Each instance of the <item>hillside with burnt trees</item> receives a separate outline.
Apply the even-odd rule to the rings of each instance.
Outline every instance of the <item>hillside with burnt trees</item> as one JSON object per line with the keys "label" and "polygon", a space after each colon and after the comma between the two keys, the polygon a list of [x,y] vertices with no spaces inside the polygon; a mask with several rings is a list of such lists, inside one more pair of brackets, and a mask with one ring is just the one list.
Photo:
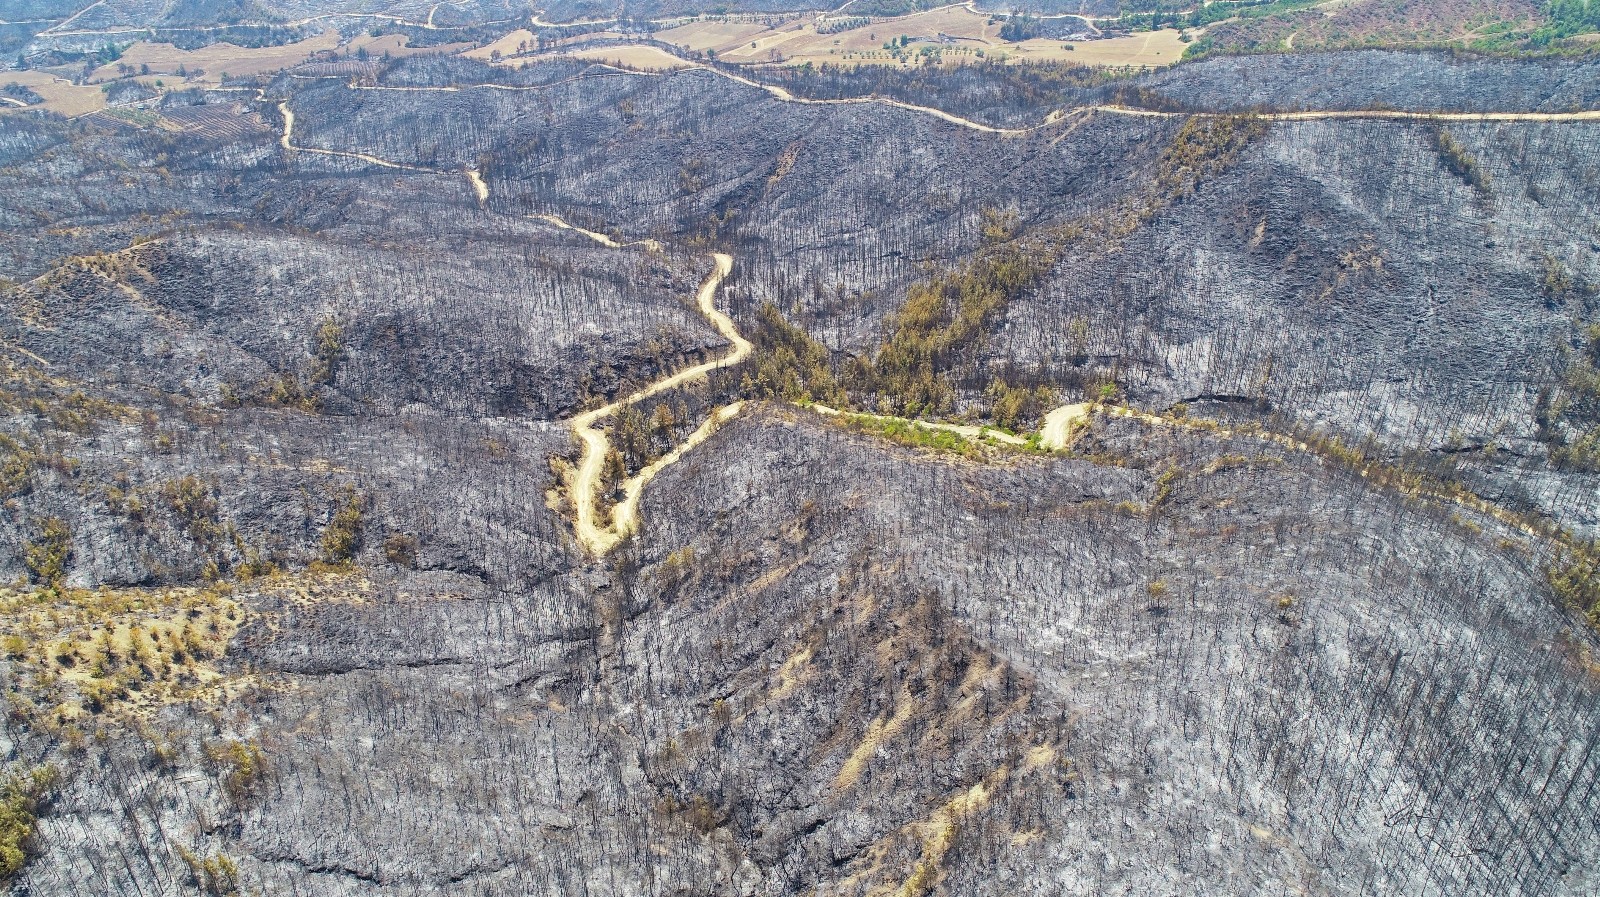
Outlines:
{"label": "hillside with burnt trees", "polygon": [[[772,72],[713,64],[622,33],[502,59],[460,50],[326,59],[172,90],[74,119],[17,99],[0,118],[0,679],[0,878],[15,895],[267,895],[1338,894],[1586,895],[1600,888],[1600,125],[1592,63],[1374,51],[1221,57],[1147,73],[1022,66]],[[387,28],[488,28],[506,7],[475,3],[396,7]],[[596,60],[621,48],[674,60],[669,71]],[[177,4],[158,21],[173,29],[223,12]],[[107,2],[90,20],[155,14]]]}

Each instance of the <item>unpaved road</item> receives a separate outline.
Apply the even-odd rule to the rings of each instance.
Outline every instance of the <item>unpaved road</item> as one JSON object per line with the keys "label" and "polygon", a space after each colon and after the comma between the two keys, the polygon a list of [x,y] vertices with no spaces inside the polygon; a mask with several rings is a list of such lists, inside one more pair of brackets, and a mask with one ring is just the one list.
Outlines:
{"label": "unpaved road", "polygon": [[467,168],[466,174],[480,205],[486,204],[489,197],[489,189],[487,184],[483,179],[480,172],[476,169],[472,168]]}
{"label": "unpaved road", "polygon": [[741,84],[763,90],[783,102],[813,105],[854,105],[873,104],[889,106],[929,115],[953,124],[976,131],[1004,136],[1021,136],[1032,132],[1048,123],[1049,119],[1039,125],[1025,128],[998,128],[955,115],[937,108],[912,104],[893,99],[873,96],[832,99],[815,99],[796,96],[781,86],[766,84],[696,62],[690,67],[711,72]]}
{"label": "unpaved road", "polygon": [[642,246],[653,251],[661,251],[665,248],[660,242],[653,239],[647,238],[626,243],[620,243],[605,234],[586,229],[568,222],[556,215],[542,214],[533,217],[551,224],[559,228],[576,232],[609,248],[624,248],[637,245]]}
{"label": "unpaved road", "polygon": [[1600,109],[1561,113],[1519,112],[1489,112],[1477,113],[1427,112],[1384,110],[1339,110],[1255,113],[1207,112],[1171,112],[1112,105],[1099,105],[1073,110],[1148,117],[1179,117],[1213,118],[1246,115],[1269,121],[1337,120],[1346,119],[1393,120],[1509,122],[1569,122],[1600,121]]}
{"label": "unpaved road", "polygon": [[297,152],[354,159],[383,167],[400,170],[437,173],[432,169],[398,163],[362,153],[332,150],[292,145],[292,133],[295,117],[286,100],[276,105],[284,121],[283,133],[280,138],[280,143],[284,150],[290,152]]}
{"label": "unpaved road", "polygon": [[[718,410],[682,445],[623,483],[624,499],[615,506],[609,522],[600,521],[595,501],[610,444],[605,433],[593,424],[632,404],[715,371],[738,364],[751,354],[753,345],[739,333],[732,320],[715,307],[714,300],[721,283],[731,270],[733,258],[725,253],[714,253],[715,267],[701,285],[696,297],[699,310],[733,347],[724,357],[686,368],[607,405],[576,416],[570,426],[583,445],[583,456],[569,486],[576,519],[576,534],[580,543],[594,555],[604,555],[637,526],[637,508],[643,488],[656,474],[711,434],[717,426],[736,415],[743,406],[738,402]],[[616,245],[607,238],[606,245]]]}
{"label": "unpaved road", "polygon": [[1065,405],[1051,411],[1045,416],[1040,432],[1040,446],[1052,450],[1059,450],[1067,448],[1073,439],[1079,422],[1088,420],[1094,409],[1093,403],[1084,402]]}
{"label": "unpaved road", "polygon": [[[568,486],[576,515],[575,532],[581,544],[597,557],[608,552],[637,527],[638,508],[644,485],[743,409],[739,401],[714,411],[706,422],[671,452],[621,483],[625,498],[614,507],[608,521],[600,521],[596,508],[596,495],[609,446],[607,435],[593,424],[623,408],[717,370],[739,364],[753,352],[753,345],[739,333],[732,319],[715,307],[717,290],[731,270],[734,258],[724,253],[713,253],[714,267],[698,289],[696,300],[699,311],[732,346],[724,357],[686,368],[605,406],[580,414],[571,421],[571,428],[583,446],[583,457]],[[390,168],[440,174],[438,170],[400,164],[365,154],[294,146],[292,140],[294,114],[285,100],[277,105],[285,125],[279,142],[285,150],[351,158]],[[622,245],[606,235],[570,224],[556,215],[533,216],[563,229],[571,230],[613,249],[639,244],[654,251],[661,248],[658,242],[648,239]],[[478,170],[468,168],[465,175],[481,205],[488,201],[489,189]]]}

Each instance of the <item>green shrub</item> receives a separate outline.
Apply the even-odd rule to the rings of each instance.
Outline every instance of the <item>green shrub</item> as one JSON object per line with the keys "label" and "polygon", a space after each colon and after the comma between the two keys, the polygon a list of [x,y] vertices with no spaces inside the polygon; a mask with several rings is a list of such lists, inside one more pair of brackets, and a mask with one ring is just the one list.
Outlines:
{"label": "green shrub", "polygon": [[0,785],[0,880],[8,879],[16,874],[27,861],[36,824],[38,810],[45,796],[57,781],[57,773],[52,766],[39,766],[27,772],[15,772],[8,774]]}
{"label": "green shrub", "polygon": [[165,482],[161,488],[162,498],[195,540],[205,545],[210,545],[221,535],[222,529],[219,523],[220,511],[209,486],[195,476],[188,475]]}
{"label": "green shrub", "polygon": [[415,566],[419,542],[416,536],[405,533],[395,532],[385,538],[383,547],[386,559],[397,566],[410,567]]}
{"label": "green shrub", "polygon": [[757,312],[757,327],[751,338],[755,348],[754,369],[743,385],[745,393],[757,397],[803,402],[812,401],[842,405],[844,397],[829,364],[829,351],[803,329],[788,322],[774,305],[766,302]]}
{"label": "green shrub", "polygon": [[330,317],[321,321],[316,332],[316,343],[313,356],[313,360],[307,379],[315,387],[332,383],[337,372],[337,364],[343,353],[342,339],[343,329],[336,319]]}
{"label": "green shrub", "polygon": [[325,529],[321,540],[322,558],[326,563],[339,564],[350,562],[361,547],[361,537],[364,521],[365,498],[353,488],[346,488],[342,494],[342,503]]}
{"label": "green shrub", "polygon": [[206,745],[205,750],[207,757],[222,772],[222,783],[227,794],[237,802],[254,794],[265,771],[265,758],[259,743],[254,740],[243,741],[231,739],[226,739]]}
{"label": "green shrub", "polygon": [[883,396],[887,409],[912,417],[945,413],[953,405],[954,389],[943,375],[972,364],[980,357],[986,332],[1010,302],[1037,282],[1054,265],[1055,251],[1041,242],[1014,241],[990,247],[975,260],[909,287],[905,306],[889,321],[890,333],[881,345],[875,359],[858,367],[859,386]]}
{"label": "green shrub", "polygon": [[237,867],[233,860],[224,854],[219,853],[209,857],[199,857],[180,845],[179,850],[181,856],[190,868],[196,884],[207,897],[233,897],[240,893]]}
{"label": "green shrub", "polygon": [[1546,297],[1553,301],[1565,300],[1573,293],[1575,284],[1571,273],[1560,259],[1552,254],[1545,253],[1542,260],[1542,270],[1539,280],[1541,290]]}
{"label": "green shrub", "polygon": [[1043,385],[1031,389],[1023,387],[1012,387],[1002,379],[996,379],[986,391],[991,401],[990,417],[999,427],[1014,431],[1024,424],[1033,421],[1054,403],[1054,391]]}
{"label": "green shrub", "polygon": [[72,540],[70,528],[65,521],[51,516],[40,523],[41,534],[38,539],[24,546],[24,564],[34,582],[53,587],[58,586],[63,578],[72,552]]}
{"label": "green shrub", "polygon": [[900,444],[931,449],[970,457],[977,454],[978,446],[958,433],[923,426],[914,421],[866,416],[850,416],[846,419],[850,426],[858,431],[881,437]]}
{"label": "green shrub", "polygon": [[1434,125],[1429,128],[1430,139],[1444,166],[1453,174],[1486,196],[1490,189],[1490,178],[1476,158],[1442,126]]}
{"label": "green shrub", "polygon": [[1156,171],[1156,184],[1168,197],[1182,197],[1194,192],[1200,183],[1215,176],[1234,164],[1246,146],[1266,133],[1267,123],[1258,117],[1247,115],[1228,115],[1208,118],[1189,118],[1164,152]]}
{"label": "green shrub", "polygon": [[1557,597],[1570,608],[1585,615],[1592,625],[1600,626],[1600,546],[1569,550],[1546,569],[1546,576]]}

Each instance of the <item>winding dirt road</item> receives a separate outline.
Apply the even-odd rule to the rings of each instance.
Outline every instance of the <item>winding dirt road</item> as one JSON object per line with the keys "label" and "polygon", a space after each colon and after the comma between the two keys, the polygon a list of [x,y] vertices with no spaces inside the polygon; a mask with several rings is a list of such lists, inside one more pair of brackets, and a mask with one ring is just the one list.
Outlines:
{"label": "winding dirt road", "polygon": [[605,234],[586,229],[568,222],[558,216],[547,214],[541,214],[533,217],[551,224],[559,228],[576,232],[609,248],[624,248],[637,245],[642,246],[653,251],[661,251],[665,248],[659,241],[648,238],[621,244]]}
{"label": "winding dirt road", "polygon": [[[638,509],[643,489],[657,474],[711,435],[717,428],[740,412],[744,403],[735,402],[714,411],[703,424],[671,452],[622,482],[623,498],[612,510],[609,520],[602,521],[597,511],[596,495],[610,445],[605,433],[593,425],[620,409],[723,368],[739,364],[751,354],[754,346],[740,334],[732,319],[715,307],[716,292],[733,267],[733,257],[724,253],[713,253],[714,268],[697,291],[696,301],[699,311],[731,345],[730,351],[721,358],[683,369],[605,406],[581,414],[571,420],[571,429],[583,446],[583,457],[568,486],[575,512],[575,532],[580,543],[594,555],[605,555],[637,527]],[[284,150],[350,158],[390,168],[440,174],[446,172],[396,163],[363,153],[318,149],[293,145],[294,114],[285,100],[277,104],[285,125],[279,141]],[[612,249],[639,245],[659,252],[661,243],[647,239],[624,245],[601,233],[581,228],[551,214],[532,216],[562,229],[573,231]],[[467,168],[465,174],[480,204],[488,202],[489,188],[478,170]]]}
{"label": "winding dirt road", "polygon": [[480,205],[485,205],[489,197],[489,189],[479,170],[472,168],[467,168],[466,174]]}
{"label": "winding dirt road", "polygon": [[874,96],[830,99],[816,99],[797,96],[781,86],[767,84],[700,63],[691,63],[690,68],[707,71],[741,84],[762,90],[784,102],[808,105],[882,105],[925,114],[971,130],[1003,136],[1023,136],[1053,122],[1054,117],[1048,117],[1038,125],[1022,128],[997,128],[932,107],[908,103],[894,99]]}
{"label": "winding dirt road", "polygon": [[[748,87],[760,90],[782,102],[804,105],[879,105],[927,115],[968,130],[1009,138],[1026,136],[1072,117],[1100,113],[1140,117],[1169,118],[1219,118],[1244,113],[1162,111],[1110,104],[1054,109],[1035,125],[1020,127],[995,127],[936,108],[879,96],[820,99],[797,96],[785,88],[751,79],[704,63],[679,57],[684,64],[678,71],[704,71]],[[1600,109],[1571,112],[1424,112],[1375,109],[1249,113],[1261,119],[1271,121],[1340,120],[1394,120],[1484,122],[1573,122],[1600,121]],[[612,75],[639,77],[666,77],[674,72],[636,70],[604,63],[609,72],[580,75],[547,84],[519,86],[484,83],[427,87],[348,84],[351,90],[413,92],[457,92],[466,90],[541,91],[581,80]],[[306,152],[352,157],[393,168],[422,169],[390,162],[360,154],[302,148]],[[570,51],[556,50],[516,58],[501,64],[522,63],[542,57],[572,57]],[[319,79],[333,76],[314,76]]]}
{"label": "winding dirt road", "polygon": [[[714,253],[715,267],[700,286],[696,299],[699,310],[733,346],[724,357],[686,368],[607,405],[576,416],[570,426],[583,445],[583,456],[569,486],[576,519],[575,532],[581,544],[596,556],[605,554],[636,528],[639,501],[644,486],[658,473],[712,434],[718,426],[739,413],[743,403],[736,402],[718,410],[682,444],[623,483],[624,499],[614,507],[609,521],[600,521],[596,506],[596,498],[610,445],[605,433],[593,425],[625,407],[715,371],[738,364],[751,354],[754,346],[739,333],[732,320],[715,307],[714,300],[721,283],[731,270],[733,258],[725,253]],[[607,238],[606,245],[617,245]]]}
{"label": "winding dirt road", "polygon": [[355,159],[371,164],[393,169],[431,173],[439,173],[432,169],[398,163],[362,153],[330,150],[310,147],[297,146],[292,143],[292,134],[295,117],[286,100],[278,103],[277,107],[284,121],[284,128],[279,142],[286,151]]}
{"label": "winding dirt road", "polygon": [[1207,112],[1178,112],[1151,110],[1115,105],[1099,105],[1072,110],[1146,117],[1181,118],[1217,118],[1248,114],[1253,117],[1268,121],[1347,120],[1355,119],[1376,120],[1466,121],[1485,122],[1571,122],[1600,121],[1600,109],[1561,113],[1521,112],[1429,112],[1386,110],[1333,110],[1253,113]]}

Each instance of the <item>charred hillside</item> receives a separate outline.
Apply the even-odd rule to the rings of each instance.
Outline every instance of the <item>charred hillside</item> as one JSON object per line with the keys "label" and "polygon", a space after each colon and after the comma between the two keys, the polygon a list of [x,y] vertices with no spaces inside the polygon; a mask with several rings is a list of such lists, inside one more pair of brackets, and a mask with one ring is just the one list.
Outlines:
{"label": "charred hillside", "polygon": [[[2,681],[0,873],[14,894],[1260,894],[1591,894],[1600,884],[1599,640],[1600,285],[1600,122],[1555,113],[1588,101],[1585,64],[1398,57],[1387,80],[1354,55],[1216,59],[1145,76],[1042,86],[1022,109],[998,87],[1029,76],[977,70],[949,75],[968,109],[939,108],[934,71],[864,91],[862,75],[795,74],[779,86],[696,63],[655,74],[546,55],[509,67],[455,55],[366,61],[355,75],[311,68],[163,97],[144,121],[8,112],[0,121],[0,579]],[[593,552],[586,523],[616,538]]]}

